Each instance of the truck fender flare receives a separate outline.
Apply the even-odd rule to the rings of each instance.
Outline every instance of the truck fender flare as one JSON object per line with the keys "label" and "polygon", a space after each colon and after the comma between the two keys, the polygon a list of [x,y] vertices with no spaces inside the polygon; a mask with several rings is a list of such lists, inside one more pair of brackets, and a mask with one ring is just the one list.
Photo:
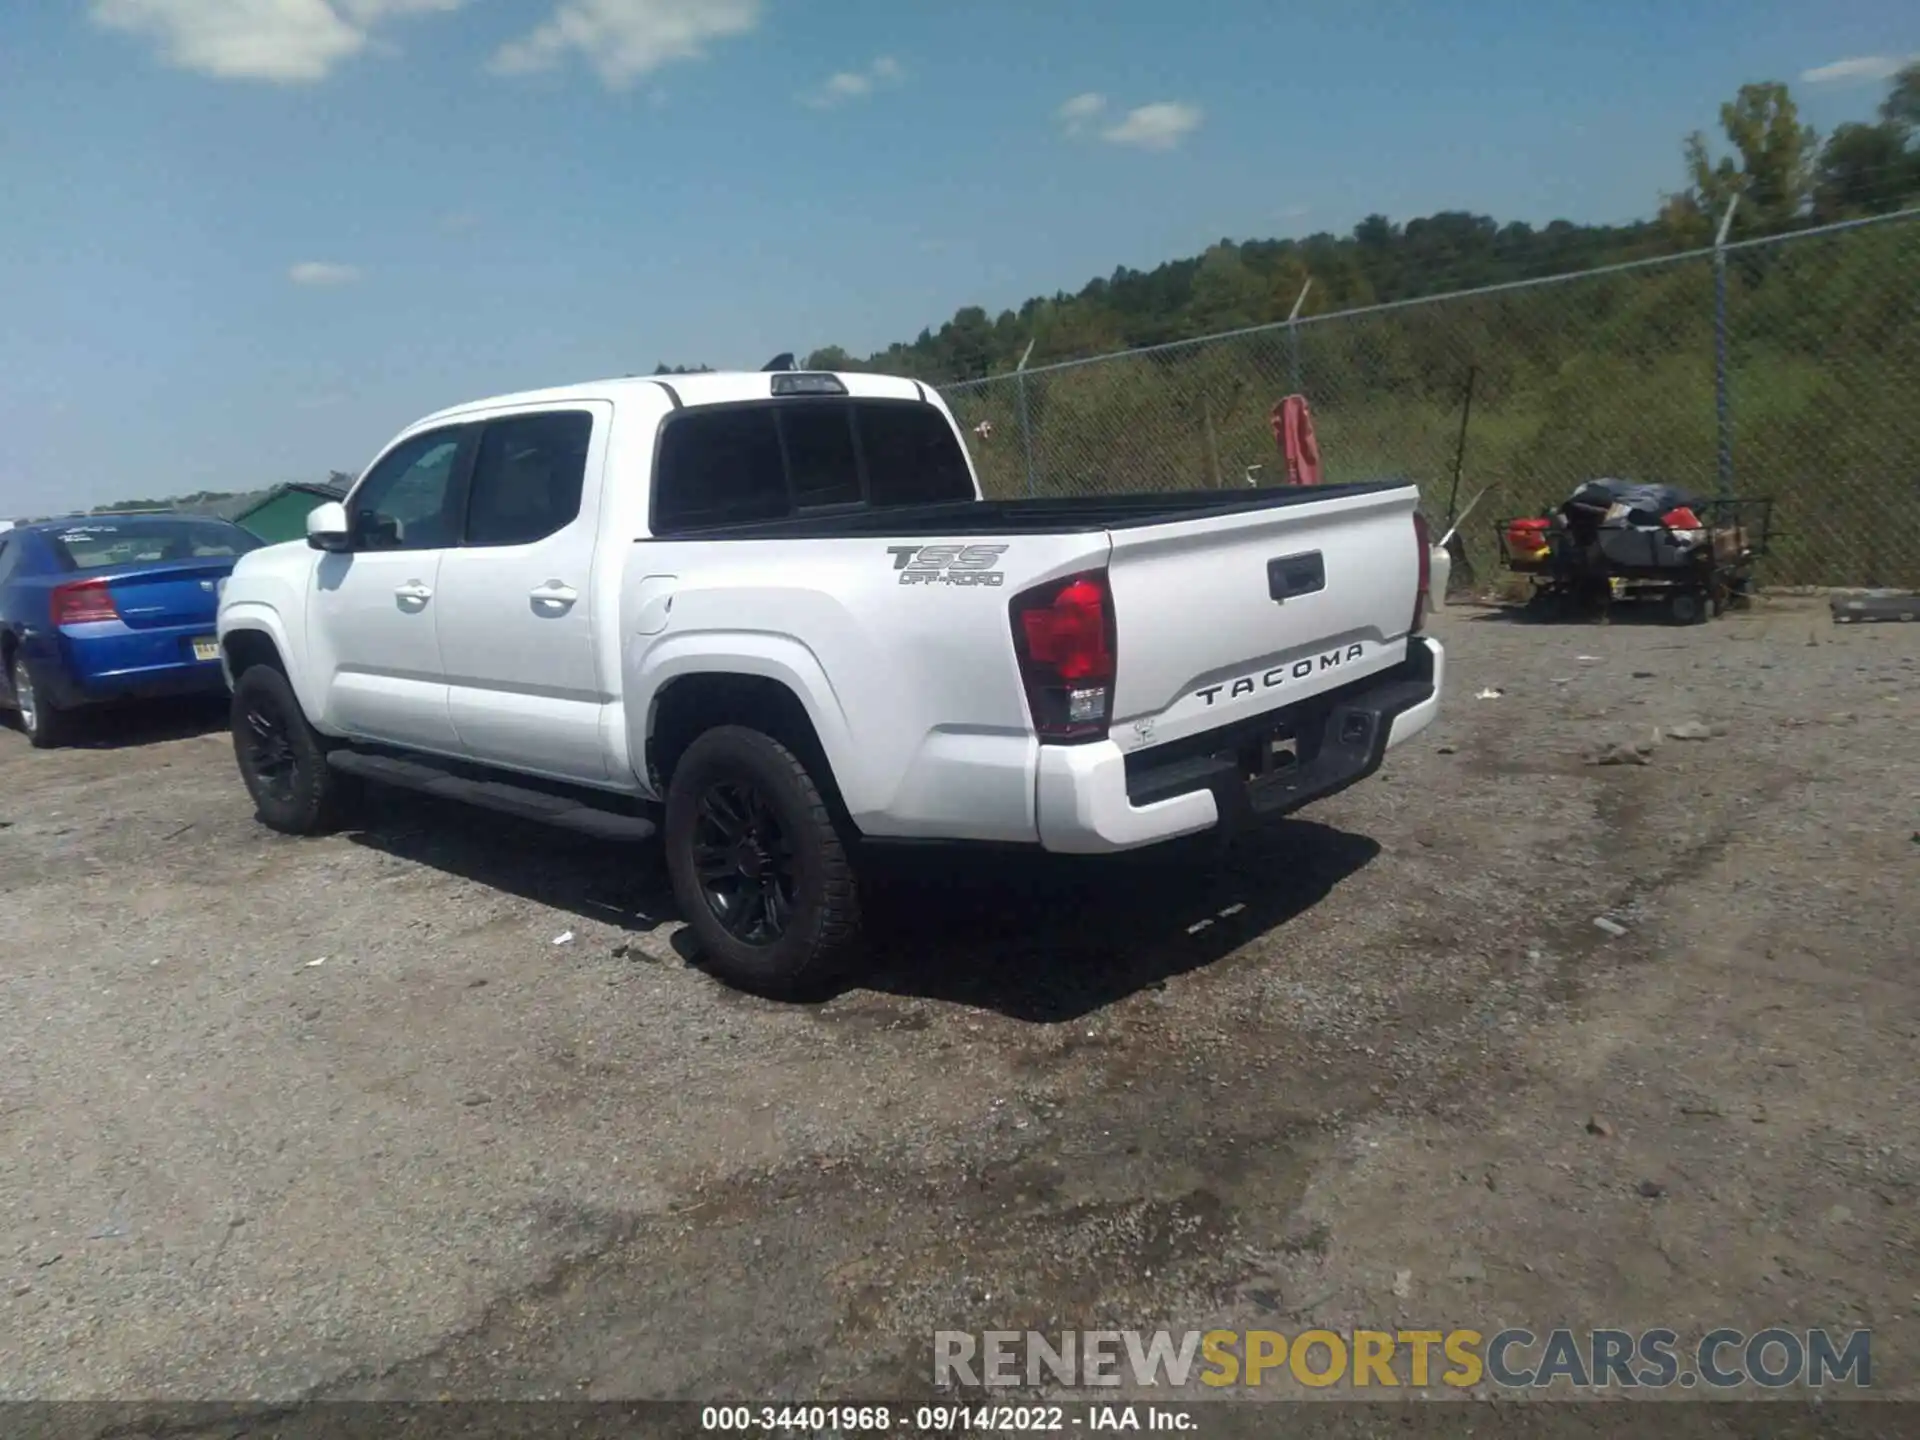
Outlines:
{"label": "truck fender flare", "polygon": [[291,643],[279,612],[269,605],[256,601],[238,601],[224,608],[219,619],[218,634],[223,665],[230,689],[237,678],[231,670],[229,646],[234,635],[244,633],[262,634],[272,643],[283,669],[309,723],[315,723],[319,708],[312,694],[300,653]]}
{"label": "truck fender flare", "polygon": [[850,805],[858,802],[849,790],[860,773],[849,762],[855,752],[851,725],[819,659],[802,642],[790,637],[762,633],[705,631],[683,633],[649,646],[634,674],[629,700],[644,699],[644,705],[629,707],[629,751],[644,782],[647,749],[661,697],[673,681],[697,675],[744,675],[775,681],[792,693],[806,713],[843,796]]}

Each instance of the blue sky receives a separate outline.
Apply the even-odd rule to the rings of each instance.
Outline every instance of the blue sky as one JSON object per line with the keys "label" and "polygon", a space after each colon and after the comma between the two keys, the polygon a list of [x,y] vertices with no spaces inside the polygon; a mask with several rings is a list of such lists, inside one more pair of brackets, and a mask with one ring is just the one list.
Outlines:
{"label": "blue sky", "polygon": [[1213,240],[1346,230],[1370,210],[1398,218],[1462,207],[1508,219],[1614,221],[1645,215],[1680,181],[1679,143],[1747,79],[1785,78],[1821,130],[1871,111],[1885,60],[1920,48],[1912,0],[1609,0],[1184,0],[32,0],[9,0],[0,39],[0,516],[358,470],[391,432],[421,413],[474,396],[680,363],[756,366],[778,351],[839,343],[860,354],[980,302],[994,311],[1113,270],[1195,253]]}

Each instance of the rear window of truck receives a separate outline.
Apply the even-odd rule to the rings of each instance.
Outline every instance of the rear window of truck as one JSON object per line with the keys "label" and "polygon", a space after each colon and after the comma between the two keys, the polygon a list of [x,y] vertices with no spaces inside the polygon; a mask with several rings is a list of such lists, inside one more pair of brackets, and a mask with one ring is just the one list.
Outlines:
{"label": "rear window of truck", "polygon": [[697,408],[676,413],[665,424],[659,444],[650,528],[654,535],[682,534],[703,529],[776,520],[822,506],[860,504],[876,508],[973,500],[974,487],[960,443],[943,414],[931,405],[910,401],[809,399]]}
{"label": "rear window of truck", "polygon": [[911,403],[855,402],[855,418],[861,439],[871,504],[884,506],[950,502],[974,499],[974,486],[961,447],[945,417],[930,405]]}

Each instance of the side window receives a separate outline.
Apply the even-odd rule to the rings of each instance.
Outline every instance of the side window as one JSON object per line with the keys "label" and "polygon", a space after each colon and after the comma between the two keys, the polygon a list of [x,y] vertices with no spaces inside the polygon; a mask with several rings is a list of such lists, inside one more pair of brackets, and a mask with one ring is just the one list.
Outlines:
{"label": "side window", "polygon": [[455,465],[465,433],[463,428],[430,431],[405,441],[382,458],[353,495],[351,518],[355,546],[364,549],[442,549],[455,543],[456,528],[450,516]]}
{"label": "side window", "polygon": [[554,534],[575,520],[580,512],[588,446],[592,431],[592,415],[583,410],[512,417],[487,423],[475,456],[466,517],[465,542],[474,546],[526,545]]}
{"label": "side window", "polygon": [[862,499],[858,462],[851,427],[851,407],[843,403],[810,400],[790,403],[779,411],[793,504],[796,508],[853,503]]}
{"label": "side window", "polygon": [[650,528],[655,535],[780,518],[789,512],[780,441],[773,410],[765,405],[677,413],[666,422],[660,443]]}
{"label": "side window", "polygon": [[974,499],[974,485],[958,440],[946,418],[934,406],[915,402],[858,401],[855,408],[867,470],[870,504],[884,506],[964,501]]}
{"label": "side window", "polygon": [[13,573],[17,567],[20,546],[9,542],[7,538],[0,536],[0,586],[11,580]]}

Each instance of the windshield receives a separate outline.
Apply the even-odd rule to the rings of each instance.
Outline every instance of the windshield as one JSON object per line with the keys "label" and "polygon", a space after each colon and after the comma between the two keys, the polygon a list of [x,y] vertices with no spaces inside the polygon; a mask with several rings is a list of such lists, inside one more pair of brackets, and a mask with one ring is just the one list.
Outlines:
{"label": "windshield", "polygon": [[60,564],[70,570],[90,570],[129,564],[179,562],[200,559],[232,558],[260,546],[261,541],[243,529],[219,520],[173,517],[135,520],[87,519],[46,533]]}

